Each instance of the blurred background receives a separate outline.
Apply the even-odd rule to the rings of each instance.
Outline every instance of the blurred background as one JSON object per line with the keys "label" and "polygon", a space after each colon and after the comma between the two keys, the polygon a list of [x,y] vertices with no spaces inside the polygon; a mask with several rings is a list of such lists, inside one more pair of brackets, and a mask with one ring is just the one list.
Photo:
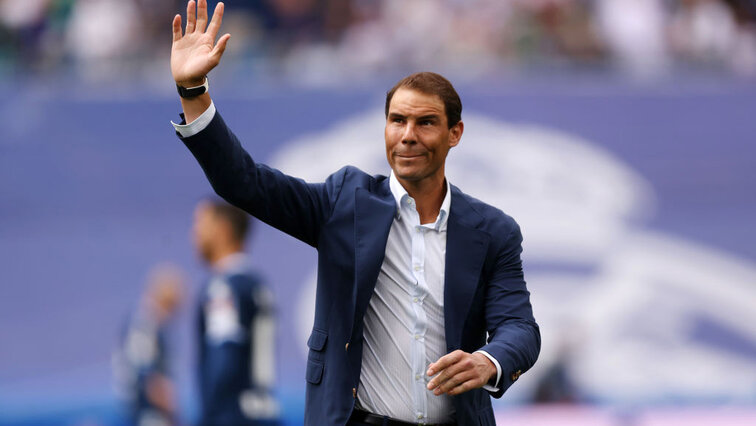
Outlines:
{"label": "blurred background", "polygon": [[[452,183],[513,215],[523,227],[526,276],[544,341],[540,361],[500,400],[494,401],[498,425],[756,425],[756,48],[756,1],[742,0],[228,0],[222,31],[233,35],[220,66],[209,77],[217,108],[254,157],[297,176],[318,181],[347,163],[374,173],[388,174],[382,139],[384,91],[413,71],[432,70],[447,75],[461,93],[466,130],[461,145],[450,153],[447,174]],[[208,276],[193,248],[190,236],[193,206],[211,191],[198,165],[176,137],[169,120],[177,121],[180,107],[168,66],[172,16],[185,13],[185,3],[169,0],[0,0],[0,321],[0,424],[127,425],[119,394],[117,352],[124,324],[138,305],[156,265],[169,265],[188,288],[167,336],[180,423],[191,423],[197,416],[194,337],[196,291]],[[260,223],[248,249],[257,268],[275,294],[278,316],[277,392],[286,424],[303,423],[305,344],[312,322],[316,252],[310,248]]]}

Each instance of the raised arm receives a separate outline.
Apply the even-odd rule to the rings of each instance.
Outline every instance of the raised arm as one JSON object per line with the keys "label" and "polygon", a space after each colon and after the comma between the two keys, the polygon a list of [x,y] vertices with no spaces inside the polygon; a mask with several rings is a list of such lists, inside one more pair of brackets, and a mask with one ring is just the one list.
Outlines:
{"label": "raised arm", "polygon": [[[171,54],[171,72],[177,85],[188,88],[202,85],[207,74],[218,65],[231,34],[225,34],[215,41],[221,25],[225,5],[221,2],[217,4],[212,19],[208,26],[207,0],[200,0],[196,4],[194,0],[190,0],[187,5],[187,21],[185,31],[182,35],[182,21],[181,16],[177,14],[173,20],[173,38]],[[206,93],[192,98],[180,98],[186,122],[190,123],[202,114],[211,104],[210,94]]]}
{"label": "raised arm", "polygon": [[[209,93],[189,98],[181,98],[185,122],[199,124],[190,132],[178,130],[189,126],[176,125],[178,135],[198,161],[216,193],[229,202],[265,222],[313,246],[317,246],[321,227],[331,211],[332,202],[340,191],[346,172],[336,173],[323,184],[310,184],[254,161],[217,112],[208,110],[212,102]],[[171,70],[176,83],[182,87],[189,88],[202,85],[205,77],[219,62],[230,36],[226,33],[215,42],[221,24],[224,6],[219,2],[208,25],[207,0],[200,0],[195,6],[195,0],[190,0],[187,7],[187,26],[182,35],[180,15],[173,18],[173,38],[171,58]]]}

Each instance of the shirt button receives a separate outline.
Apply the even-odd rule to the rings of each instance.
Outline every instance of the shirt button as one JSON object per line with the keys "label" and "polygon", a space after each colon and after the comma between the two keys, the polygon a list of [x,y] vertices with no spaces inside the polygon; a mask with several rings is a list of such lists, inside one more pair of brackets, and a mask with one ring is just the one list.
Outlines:
{"label": "shirt button", "polygon": [[421,336],[417,334],[414,336],[415,340],[419,340],[421,337]]}
{"label": "shirt button", "polygon": [[422,414],[418,414],[417,417],[417,419],[422,419],[423,417],[423,415]]}
{"label": "shirt button", "polygon": [[419,265],[415,265],[414,268],[415,271],[419,271],[421,269]]}
{"label": "shirt button", "polygon": [[416,380],[420,380],[421,379],[421,375],[420,374],[416,374],[415,377]]}
{"label": "shirt button", "polygon": [[414,299],[413,297],[413,302],[417,303],[418,301],[419,303],[419,298],[415,297]]}

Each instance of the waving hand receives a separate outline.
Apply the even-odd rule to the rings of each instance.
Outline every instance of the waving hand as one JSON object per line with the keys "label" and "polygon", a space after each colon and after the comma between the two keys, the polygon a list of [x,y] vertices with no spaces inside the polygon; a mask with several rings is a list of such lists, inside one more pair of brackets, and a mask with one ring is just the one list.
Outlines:
{"label": "waving hand", "polygon": [[185,31],[182,35],[182,20],[180,15],[176,15],[173,20],[173,38],[171,54],[171,72],[176,83],[185,87],[194,87],[202,84],[206,75],[218,64],[231,34],[222,35],[216,44],[215,40],[221,25],[224,8],[224,3],[218,3],[213,14],[212,19],[208,26],[207,0],[199,0],[197,5],[194,0],[189,0],[187,7],[187,22]]}

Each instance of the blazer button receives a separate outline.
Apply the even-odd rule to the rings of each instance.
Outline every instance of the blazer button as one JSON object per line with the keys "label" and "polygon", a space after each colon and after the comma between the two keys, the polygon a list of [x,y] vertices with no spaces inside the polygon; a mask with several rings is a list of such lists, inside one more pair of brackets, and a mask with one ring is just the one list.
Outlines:
{"label": "blazer button", "polygon": [[522,372],[523,371],[519,370],[511,374],[511,379],[513,382],[515,381],[521,376]]}
{"label": "blazer button", "polygon": [[345,346],[345,351],[348,351],[349,346],[349,342],[347,342]]}
{"label": "blazer button", "polygon": [[353,397],[354,398],[356,398],[356,388],[354,388],[352,389]]}

